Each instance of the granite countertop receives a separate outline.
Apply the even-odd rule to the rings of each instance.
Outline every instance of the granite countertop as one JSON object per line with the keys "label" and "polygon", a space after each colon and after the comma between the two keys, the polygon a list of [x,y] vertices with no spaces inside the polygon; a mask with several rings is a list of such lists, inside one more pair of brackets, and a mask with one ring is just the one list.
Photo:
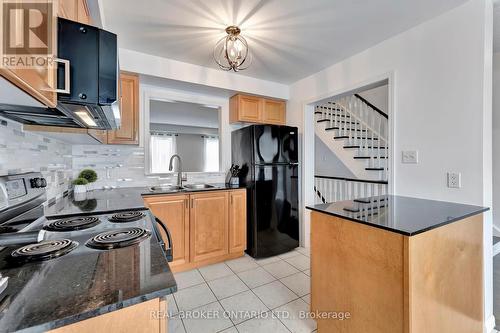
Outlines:
{"label": "granite countertop", "polygon": [[489,208],[478,206],[431,200],[413,198],[409,197],[388,195],[390,196],[383,196],[373,197],[352,201],[346,201],[308,206],[306,207],[311,210],[346,219],[355,222],[394,232],[408,236],[415,235],[489,210]]}
{"label": "granite countertop", "polygon": [[144,219],[126,224],[151,230],[153,235],[134,246],[108,250],[97,250],[86,247],[85,242],[97,234],[111,228],[115,229],[104,215],[98,216],[102,222],[95,227],[75,232],[46,232],[46,239],[60,239],[66,236],[80,244],[74,250],[63,256],[50,260],[19,265],[9,260],[9,254],[17,247],[7,248],[0,252],[0,270],[3,276],[9,277],[7,288],[0,302],[0,332],[9,332],[21,330],[32,332],[41,332],[63,326],[156,298],[162,298],[176,291],[176,283],[150,220]]}
{"label": "granite countertop", "polygon": [[232,186],[224,184],[210,184],[214,187],[203,189],[184,189],[176,191],[151,191],[149,187],[131,187],[102,190],[95,190],[79,195],[69,194],[49,204],[45,209],[45,215],[49,218],[71,215],[90,215],[110,211],[118,211],[142,209],[146,208],[144,203],[143,196],[163,195],[184,193],[201,192],[223,190],[242,188],[242,186]]}

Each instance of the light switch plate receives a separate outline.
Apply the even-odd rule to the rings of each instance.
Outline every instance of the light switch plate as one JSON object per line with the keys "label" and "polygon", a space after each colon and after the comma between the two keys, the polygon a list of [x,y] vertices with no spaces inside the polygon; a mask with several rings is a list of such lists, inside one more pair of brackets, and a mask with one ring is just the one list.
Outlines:
{"label": "light switch plate", "polygon": [[402,163],[409,164],[417,164],[418,162],[418,151],[412,150],[414,151],[402,151]]}
{"label": "light switch plate", "polygon": [[447,175],[447,184],[449,188],[460,188],[461,186],[461,173],[457,172],[448,172]]}

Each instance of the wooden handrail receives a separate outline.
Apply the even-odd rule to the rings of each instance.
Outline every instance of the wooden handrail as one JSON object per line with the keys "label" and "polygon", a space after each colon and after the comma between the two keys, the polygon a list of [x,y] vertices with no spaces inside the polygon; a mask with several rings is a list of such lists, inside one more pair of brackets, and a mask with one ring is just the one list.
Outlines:
{"label": "wooden handrail", "polygon": [[354,94],[355,98],[356,97],[365,103],[371,108],[387,119],[388,119],[388,115],[384,112],[372,104],[364,98],[358,94]]}

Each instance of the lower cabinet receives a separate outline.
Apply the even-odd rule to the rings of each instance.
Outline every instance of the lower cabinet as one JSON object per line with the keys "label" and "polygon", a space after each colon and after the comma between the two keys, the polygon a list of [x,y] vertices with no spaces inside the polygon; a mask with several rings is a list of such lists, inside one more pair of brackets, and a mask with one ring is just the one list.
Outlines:
{"label": "lower cabinet", "polygon": [[229,253],[239,253],[246,250],[247,236],[247,211],[246,190],[240,191],[233,191],[229,193],[229,231]]}
{"label": "lower cabinet", "polygon": [[[172,195],[168,196],[155,196],[147,197],[144,199],[149,208],[157,218],[159,218],[168,228],[171,233],[174,251],[173,252],[173,261],[169,264],[172,268],[176,266],[187,264],[189,260],[189,195]],[[168,242],[166,235],[164,233],[163,229],[158,228],[162,234],[164,241]]]}
{"label": "lower cabinet", "polygon": [[190,258],[192,262],[197,262],[216,257],[222,256],[229,253],[228,244],[228,231],[229,227],[228,222],[228,192],[211,192],[209,193],[201,193],[191,195],[190,226]]}
{"label": "lower cabinet", "polygon": [[169,265],[174,272],[190,269],[242,256],[246,247],[246,189],[236,189],[177,195],[179,194],[148,196],[144,198],[146,204],[157,217],[169,228],[172,237],[174,261]]}
{"label": "lower cabinet", "polygon": [[49,331],[51,333],[85,333],[108,332],[151,332],[166,333],[167,329],[167,305],[165,300],[157,298],[139,304],[127,307],[101,315],[81,321]]}

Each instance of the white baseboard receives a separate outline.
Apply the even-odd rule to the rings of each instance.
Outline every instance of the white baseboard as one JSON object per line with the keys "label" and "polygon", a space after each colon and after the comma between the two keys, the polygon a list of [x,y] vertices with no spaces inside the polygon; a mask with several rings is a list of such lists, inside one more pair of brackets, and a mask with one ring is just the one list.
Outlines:
{"label": "white baseboard", "polygon": [[495,332],[494,327],[495,329],[495,319],[494,315],[491,315],[486,321],[484,327],[484,333],[491,333]]}

